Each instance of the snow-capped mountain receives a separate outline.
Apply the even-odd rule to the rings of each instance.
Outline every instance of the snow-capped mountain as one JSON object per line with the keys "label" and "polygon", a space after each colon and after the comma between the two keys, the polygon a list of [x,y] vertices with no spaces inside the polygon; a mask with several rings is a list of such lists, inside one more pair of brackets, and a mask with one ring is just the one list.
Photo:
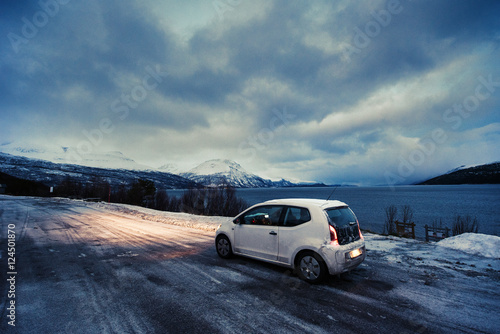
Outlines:
{"label": "snow-capped mountain", "polygon": [[227,184],[240,188],[280,187],[289,186],[294,185],[290,182],[285,180],[277,181],[272,181],[268,179],[264,179],[254,174],[247,172],[242,166],[235,162],[230,160],[214,159],[205,162],[188,171],[179,175],[206,186],[219,186]]}
{"label": "snow-capped mountain", "polygon": [[242,166],[235,162],[230,160],[213,159],[204,162],[196,167],[188,171],[187,173],[201,175],[224,174],[229,175],[233,174],[238,175],[250,175],[250,173],[246,172]]}
{"label": "snow-capped mountain", "polygon": [[74,147],[51,145],[43,145],[19,142],[0,144],[0,152],[6,153],[11,155],[20,156],[32,159],[36,159],[48,161],[56,163],[73,164],[90,167],[105,168],[116,168],[132,170],[153,170],[151,167],[139,164],[118,151],[102,152],[94,151],[87,153],[81,151]]}
{"label": "snow-capped mountain", "polygon": [[217,159],[207,161],[186,172],[182,172],[181,168],[175,163],[166,164],[156,169],[139,164],[117,151],[111,152],[93,152],[82,154],[77,148],[53,145],[43,145],[16,142],[14,143],[0,144],[0,170],[10,175],[29,180],[38,181],[50,186],[58,184],[65,178],[69,176],[82,183],[90,182],[93,176],[103,178],[112,184],[128,184],[138,178],[154,180],[159,188],[187,188],[200,185],[209,186],[231,185],[238,188],[286,187],[299,185],[283,179],[276,181],[262,178],[246,171],[243,167],[234,161]]}
{"label": "snow-capped mountain", "polygon": [[12,155],[0,152],[0,172],[22,179],[39,182],[48,186],[56,186],[68,178],[73,182],[81,184],[92,183],[101,180],[107,181],[114,189],[120,186],[127,186],[140,179],[144,179],[153,181],[158,189],[185,189],[199,186],[195,182],[174,174],[152,170],[137,170],[118,168],[101,168],[84,166],[73,164],[56,163],[45,160]]}
{"label": "snow-capped mountain", "polygon": [[454,168],[444,173],[445,174],[450,174],[455,172],[461,170],[477,166],[478,165],[461,165],[461,166]]}
{"label": "snow-capped mountain", "polygon": [[174,174],[179,174],[182,172],[178,165],[173,163],[167,163],[157,168],[158,171],[166,172]]}

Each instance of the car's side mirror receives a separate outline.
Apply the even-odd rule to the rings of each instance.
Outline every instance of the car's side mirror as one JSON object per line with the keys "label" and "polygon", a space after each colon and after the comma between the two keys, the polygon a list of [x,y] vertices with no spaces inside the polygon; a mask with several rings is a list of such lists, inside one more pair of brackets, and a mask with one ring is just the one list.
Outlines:
{"label": "car's side mirror", "polygon": [[240,218],[235,218],[233,221],[234,224],[240,224],[241,223]]}

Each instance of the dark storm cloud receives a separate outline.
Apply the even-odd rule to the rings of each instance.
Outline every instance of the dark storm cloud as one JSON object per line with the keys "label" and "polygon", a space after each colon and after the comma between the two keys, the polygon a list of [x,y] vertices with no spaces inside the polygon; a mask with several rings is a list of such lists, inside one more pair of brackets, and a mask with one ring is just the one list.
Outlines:
{"label": "dark storm cloud", "polygon": [[[107,139],[111,146],[118,144],[133,133],[137,146],[132,149],[144,158],[146,154],[153,156],[159,148],[153,145],[146,153],[141,142],[152,134],[161,136],[157,141],[179,145],[179,136],[186,136],[185,147],[192,151],[226,150],[229,158],[238,159],[241,147],[264,161],[289,168],[288,163],[303,161],[303,170],[320,170],[326,166],[347,169],[353,156],[381,171],[388,160],[395,160],[438,125],[458,132],[500,122],[494,109],[498,107],[498,94],[494,92],[458,130],[443,122],[443,112],[473,93],[480,76],[492,75],[497,82],[500,77],[493,53],[498,52],[500,3],[496,1],[385,1],[241,2],[222,14],[213,8],[213,19],[201,21],[196,28],[173,26],[168,3],[128,1],[70,1],[42,0],[42,2],[4,1],[1,6],[0,40],[0,107],[3,125],[9,128],[9,141],[16,131],[27,137],[36,126],[42,128],[45,136],[56,134],[77,142],[85,139],[82,131],[96,129],[103,118],[110,118],[114,129]],[[58,4],[33,36],[26,37],[22,30],[27,21],[34,25],[34,17],[48,4]],[[285,110],[291,117],[276,123],[276,114]],[[199,15],[193,5],[186,8],[194,22]],[[217,137],[224,132],[232,135],[229,143]],[[9,32],[25,39],[16,45]],[[200,143],[186,138],[201,138]]]}
{"label": "dark storm cloud", "polygon": [[159,28],[156,22],[148,18],[147,13],[134,2],[127,2],[124,6],[120,1],[104,5],[102,16],[106,33],[106,43],[108,51],[103,54],[103,60],[119,68],[137,70],[136,66],[140,63],[164,64],[169,57],[174,54],[176,46],[172,36]]}
{"label": "dark storm cloud", "polygon": [[[141,9],[131,2],[105,3],[88,6],[81,3],[71,2],[60,9],[55,17],[38,31],[37,35],[25,45],[20,45],[20,51],[14,55],[14,50],[4,44],[3,49],[9,59],[10,64],[1,68],[3,76],[2,85],[3,95],[12,98],[14,103],[22,98],[24,103],[30,107],[26,112],[37,113],[46,108],[51,110],[43,110],[50,119],[50,115],[69,114],[77,118],[83,114],[87,116],[89,126],[105,112],[113,100],[136,85],[146,73],[145,68],[152,64],[164,64],[166,57],[174,47],[169,35],[164,33],[141,13]],[[79,97],[69,98],[65,93],[72,85],[88,92],[84,97],[85,101],[78,101]],[[40,7],[34,7],[31,12],[41,11]],[[23,22],[19,19],[18,25],[21,30]],[[86,126],[84,117],[80,126]],[[120,77],[127,78],[123,82]]]}
{"label": "dark storm cloud", "polygon": [[228,94],[239,91],[241,82],[235,75],[221,73],[217,73],[209,69],[203,68],[198,70],[191,75],[181,77],[172,75],[166,83],[159,88],[165,95],[170,96],[184,100],[189,101],[206,103],[207,105],[220,104],[224,101],[224,97]]}

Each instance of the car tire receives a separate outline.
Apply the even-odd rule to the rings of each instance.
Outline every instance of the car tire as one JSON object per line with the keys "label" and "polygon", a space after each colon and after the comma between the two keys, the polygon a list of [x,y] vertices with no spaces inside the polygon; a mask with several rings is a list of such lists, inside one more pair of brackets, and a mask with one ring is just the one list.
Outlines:
{"label": "car tire", "polygon": [[231,258],[233,254],[230,241],[229,240],[225,235],[219,235],[216,239],[216,246],[217,254],[222,258],[226,259]]}
{"label": "car tire", "polygon": [[296,270],[297,275],[303,280],[307,282],[312,284],[316,284],[322,282],[325,278],[327,274],[327,267],[325,263],[321,257],[317,254],[313,252],[307,252],[300,255],[297,261]]}

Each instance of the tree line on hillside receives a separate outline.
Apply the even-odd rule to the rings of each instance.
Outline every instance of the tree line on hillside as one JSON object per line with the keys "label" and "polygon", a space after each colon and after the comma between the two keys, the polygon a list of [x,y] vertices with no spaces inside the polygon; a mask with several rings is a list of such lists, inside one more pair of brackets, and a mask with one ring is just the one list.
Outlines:
{"label": "tree line on hillside", "polygon": [[12,176],[2,172],[0,172],[0,194],[7,194],[17,196],[37,196],[42,197],[49,196],[50,188],[42,183],[23,179]]}
{"label": "tree line on hillside", "polygon": [[122,185],[112,188],[109,183],[105,179],[97,177],[92,178],[90,182],[82,184],[74,181],[68,176],[59,186],[55,187],[54,194],[56,196],[74,198],[80,198],[136,205],[163,211],[179,212],[183,212],[200,215],[221,216],[234,216],[249,206],[247,203],[237,196],[235,188],[228,184],[218,187],[187,189],[180,198],[173,196],[169,196],[166,190],[162,189],[157,189],[153,181],[143,179],[139,179],[128,185]]}

